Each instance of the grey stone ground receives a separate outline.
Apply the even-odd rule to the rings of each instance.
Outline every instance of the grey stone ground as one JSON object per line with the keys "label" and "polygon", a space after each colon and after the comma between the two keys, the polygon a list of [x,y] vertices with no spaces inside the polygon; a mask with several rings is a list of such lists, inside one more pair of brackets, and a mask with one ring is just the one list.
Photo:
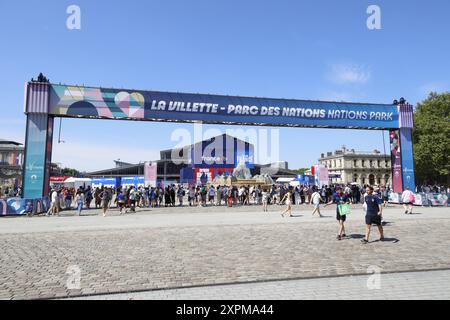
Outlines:
{"label": "grey stone ground", "polygon": [[[361,245],[360,240],[364,231],[364,216],[359,208],[354,210],[347,224],[348,239],[336,241],[337,224],[333,207],[324,212],[327,218],[310,217],[310,207],[296,208],[294,218],[283,218],[279,216],[280,207],[272,207],[269,214],[262,213],[260,208],[252,207],[230,209],[223,208],[183,208],[144,210],[132,215],[120,216],[115,210],[106,218],[99,216],[97,211],[86,212],[89,216],[77,217],[70,213],[62,217],[11,218],[0,219],[0,239],[2,246],[0,253],[0,299],[57,298],[161,289],[177,289],[143,293],[143,298],[176,298],[190,295],[201,298],[208,288],[179,289],[185,287],[240,283],[237,287],[226,286],[231,295],[222,296],[239,299],[247,299],[250,292],[261,292],[262,298],[272,284],[281,292],[280,297],[320,298],[320,288],[347,288],[352,292],[356,290],[346,278],[300,279],[344,275],[364,275],[361,279],[367,279],[368,266],[378,266],[383,273],[382,279],[392,279],[392,285],[398,282],[401,293],[407,283],[417,287],[417,297],[436,298],[435,291],[448,298],[448,272],[417,273],[405,278],[408,274],[386,274],[391,272],[445,269],[450,269],[450,208],[418,208],[415,215],[404,215],[399,207],[386,209],[385,218],[390,222],[386,227],[387,241]],[[67,271],[81,270],[79,290],[70,290],[67,286],[69,279],[75,279]],[[316,281],[318,288],[302,291],[318,293],[309,297],[295,291],[297,287]],[[212,286],[212,295],[220,287]],[[367,295],[367,288],[363,289],[361,296]],[[270,283],[258,283],[262,281],[277,281]],[[378,238],[375,231],[373,239]]]}
{"label": "grey stone ground", "polygon": [[180,289],[163,290],[135,293],[104,295],[77,299],[100,300],[317,300],[334,300],[338,299],[355,300],[423,300],[427,299],[434,300],[450,300],[450,269],[441,271],[413,272],[388,274],[380,274],[379,279],[372,274],[365,276],[350,276],[282,281],[200,287]]}

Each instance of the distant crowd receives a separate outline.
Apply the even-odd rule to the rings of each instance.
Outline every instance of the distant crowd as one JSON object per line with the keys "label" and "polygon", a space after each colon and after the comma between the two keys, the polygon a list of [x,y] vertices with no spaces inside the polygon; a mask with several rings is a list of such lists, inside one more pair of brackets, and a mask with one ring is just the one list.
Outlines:
{"label": "distant crowd", "polygon": [[[319,196],[322,202],[327,203],[331,201],[337,190],[342,190],[343,194],[354,204],[363,203],[366,192],[367,186],[360,187],[356,185],[334,185],[317,188],[315,186],[301,185],[295,187],[284,185],[273,185],[269,187],[255,186],[192,186],[188,187],[173,184],[166,187],[137,187],[132,186],[115,188],[103,187],[99,188],[81,187],[77,190],[67,188],[53,189],[50,195],[52,206],[47,214],[56,214],[61,210],[77,209],[80,214],[83,209],[101,208],[105,211],[113,206],[121,209],[121,212],[135,212],[136,207],[147,208],[185,206],[226,206],[230,207],[252,205],[286,205],[286,198],[293,205],[312,204],[313,196]],[[389,187],[375,188],[375,193],[379,194],[384,201],[388,201],[391,191]]]}

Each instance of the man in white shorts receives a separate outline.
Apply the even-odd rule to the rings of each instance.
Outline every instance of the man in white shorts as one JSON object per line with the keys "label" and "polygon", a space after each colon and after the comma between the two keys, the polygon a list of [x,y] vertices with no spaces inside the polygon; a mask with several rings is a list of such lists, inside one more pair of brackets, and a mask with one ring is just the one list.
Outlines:
{"label": "man in white shorts", "polygon": [[320,193],[317,191],[316,187],[313,187],[313,191],[314,191],[311,197],[310,204],[313,204],[314,208],[312,215],[313,215],[313,217],[316,212],[318,213],[320,217],[324,217],[321,215],[320,208],[320,203],[322,200]]}

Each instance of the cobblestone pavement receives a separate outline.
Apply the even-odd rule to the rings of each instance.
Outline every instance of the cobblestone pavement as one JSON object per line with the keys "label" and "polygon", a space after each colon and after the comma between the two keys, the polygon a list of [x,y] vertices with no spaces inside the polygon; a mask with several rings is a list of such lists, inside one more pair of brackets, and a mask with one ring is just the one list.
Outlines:
{"label": "cobblestone pavement", "polygon": [[338,299],[355,300],[450,300],[450,269],[441,271],[414,272],[382,274],[377,279],[374,275],[360,276],[351,276],[280,281],[227,285],[223,285],[143,292],[137,293],[104,295],[88,297],[89,300],[334,300]]}
{"label": "cobblestone pavement", "polygon": [[[18,299],[51,298],[177,288],[205,285],[244,283],[254,281],[288,280],[329,276],[367,274],[368,266],[378,266],[384,273],[400,271],[428,270],[450,268],[450,208],[421,208],[419,214],[407,216],[401,213],[402,209],[392,208],[387,210],[386,242],[373,242],[368,245],[361,245],[360,240],[364,231],[363,214],[355,212],[349,219],[347,229],[348,239],[336,241],[337,224],[334,218],[334,210],[324,211],[329,218],[311,218],[310,213],[304,210],[292,218],[281,218],[276,207],[271,214],[265,214],[254,208],[242,209],[238,212],[225,211],[225,207],[205,210],[177,208],[177,209],[145,211],[135,215],[102,217],[96,215],[85,217],[57,217],[0,219],[0,239],[2,243],[0,254],[0,299]],[[68,290],[68,281],[77,278],[67,272],[80,268],[80,289]]]}

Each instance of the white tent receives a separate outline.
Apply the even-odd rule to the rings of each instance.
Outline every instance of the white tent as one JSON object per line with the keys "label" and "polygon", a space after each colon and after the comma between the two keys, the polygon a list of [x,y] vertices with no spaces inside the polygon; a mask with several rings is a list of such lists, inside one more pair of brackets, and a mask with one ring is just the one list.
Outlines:
{"label": "white tent", "polygon": [[73,178],[73,177],[66,179],[63,184],[66,187],[78,189],[81,185],[82,186],[85,188],[89,187],[87,186],[92,186],[92,179],[86,178]]}
{"label": "white tent", "polygon": [[284,184],[285,183],[290,183],[296,179],[294,178],[279,178],[275,181],[278,183]]}

